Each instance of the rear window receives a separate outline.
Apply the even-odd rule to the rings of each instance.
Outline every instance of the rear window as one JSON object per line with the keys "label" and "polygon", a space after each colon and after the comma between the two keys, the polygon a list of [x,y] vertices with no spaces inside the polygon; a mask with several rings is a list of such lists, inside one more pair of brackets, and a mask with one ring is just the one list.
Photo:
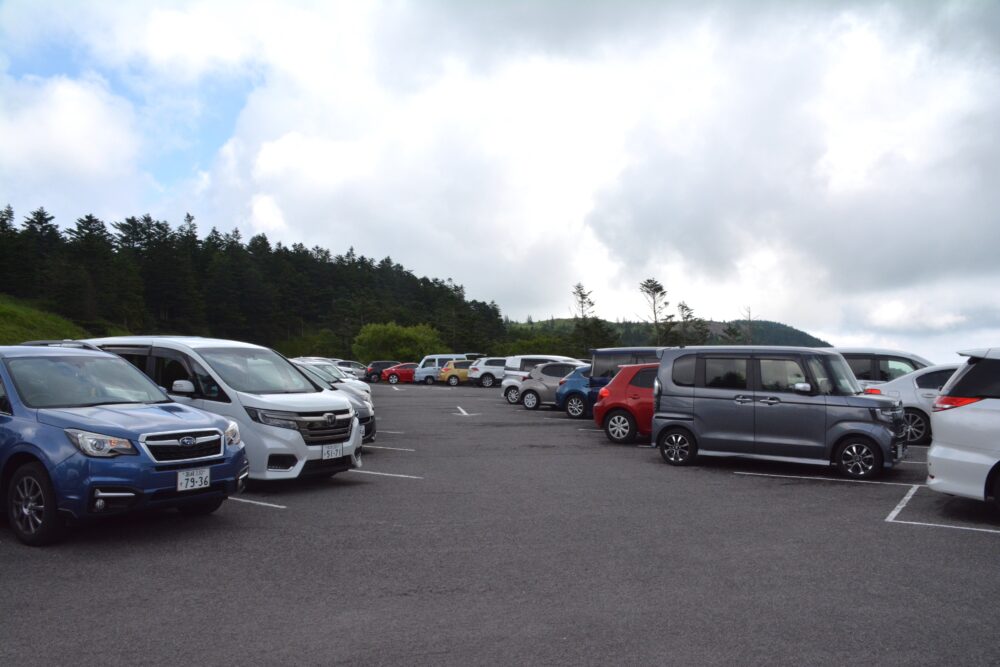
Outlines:
{"label": "rear window", "polygon": [[857,379],[859,380],[872,381],[872,357],[863,357],[843,355],[849,366]]}
{"label": "rear window", "polygon": [[595,354],[593,358],[592,367],[592,376],[600,378],[613,378],[618,372],[620,366],[632,363],[633,354],[629,352],[615,353]]}
{"label": "rear window", "polygon": [[672,374],[672,380],[675,385],[682,386],[693,386],[695,382],[696,356],[692,355],[688,355],[677,358],[673,363]]}
{"label": "rear window", "polygon": [[505,359],[492,359],[486,361],[485,364],[487,366],[505,366]]}
{"label": "rear window", "polygon": [[467,369],[471,366],[472,362],[470,361],[460,361],[454,363],[454,368],[461,369]]}
{"label": "rear window", "polygon": [[946,384],[948,380],[955,371],[949,370],[938,371],[926,373],[916,379],[916,384],[918,388],[939,390]]}
{"label": "rear window", "polygon": [[887,382],[894,380],[916,370],[916,366],[908,360],[900,358],[879,358],[878,363],[879,368],[878,371],[879,380]]}
{"label": "rear window", "polygon": [[1000,360],[988,359],[970,359],[967,365],[959,369],[948,383],[942,393],[946,395],[971,398],[1000,398]]}

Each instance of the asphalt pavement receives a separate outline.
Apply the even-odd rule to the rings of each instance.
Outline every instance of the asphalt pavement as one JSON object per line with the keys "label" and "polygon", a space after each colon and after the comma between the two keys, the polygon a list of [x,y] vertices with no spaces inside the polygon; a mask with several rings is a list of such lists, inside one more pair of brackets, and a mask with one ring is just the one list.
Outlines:
{"label": "asphalt pavement", "polygon": [[0,524],[0,665],[100,664],[834,664],[995,664],[1000,647],[999,596],[1000,515],[980,503],[941,496],[924,488],[926,449],[911,449],[909,461],[873,484],[846,482],[824,468],[715,458],[685,469],[666,466],[654,448],[612,445],[591,421],[570,420],[560,413],[506,405],[497,389],[375,385],[379,435],[361,469],[323,480],[259,485],[210,516],[192,519],[168,512],[122,518],[72,530],[65,543],[42,549],[25,548]]}

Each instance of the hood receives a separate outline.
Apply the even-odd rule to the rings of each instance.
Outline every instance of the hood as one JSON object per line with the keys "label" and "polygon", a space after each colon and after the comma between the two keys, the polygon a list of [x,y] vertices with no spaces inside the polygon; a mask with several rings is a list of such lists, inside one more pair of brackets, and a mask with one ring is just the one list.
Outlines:
{"label": "hood", "polygon": [[352,406],[361,417],[370,417],[373,411],[373,406],[370,402],[367,397],[359,396],[341,387],[324,390],[336,397],[346,397]]}
{"label": "hood", "polygon": [[860,394],[858,395],[844,397],[847,405],[854,407],[884,409],[890,409],[901,406],[901,402],[897,399],[886,396],[866,394]]}
{"label": "hood", "polygon": [[228,419],[177,403],[152,404],[124,404],[88,407],[39,409],[37,414],[40,422],[60,428],[74,428],[130,439],[137,439],[140,434],[165,431],[213,429],[226,430]]}
{"label": "hood", "polygon": [[346,396],[337,394],[336,392],[326,390],[318,392],[286,394],[251,394],[239,392],[238,396],[242,406],[268,410],[276,410],[298,412],[325,412],[350,408],[350,401]]}

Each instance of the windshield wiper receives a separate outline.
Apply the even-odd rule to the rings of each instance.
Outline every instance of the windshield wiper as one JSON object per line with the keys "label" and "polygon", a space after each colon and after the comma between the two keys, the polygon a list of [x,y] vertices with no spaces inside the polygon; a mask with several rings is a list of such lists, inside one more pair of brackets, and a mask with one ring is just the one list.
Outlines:
{"label": "windshield wiper", "polygon": [[93,407],[105,405],[130,404],[138,404],[143,402],[138,401],[118,400],[112,401],[105,401],[83,404],[77,405],[73,407]]}

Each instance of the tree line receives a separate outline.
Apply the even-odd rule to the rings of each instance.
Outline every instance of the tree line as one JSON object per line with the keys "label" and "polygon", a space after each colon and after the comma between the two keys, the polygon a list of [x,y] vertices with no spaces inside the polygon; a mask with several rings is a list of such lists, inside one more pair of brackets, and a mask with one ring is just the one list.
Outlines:
{"label": "tree line", "polygon": [[478,352],[499,355],[548,352],[583,357],[593,348],[623,344],[690,345],[738,339],[735,326],[722,340],[710,340],[709,326],[684,301],[671,310],[665,287],[652,277],[638,286],[649,307],[645,321],[612,324],[596,316],[592,293],[579,283],[572,288],[573,320],[570,328],[528,326],[503,318],[497,303],[466,299],[464,288],[453,281],[418,277],[389,257],[377,261],[349,250],[342,255],[314,245],[273,243],[262,233],[244,240],[238,228],[224,234],[214,227],[203,237],[190,213],[178,227],[147,214],[109,223],[88,214],[61,230],[44,208],[35,209],[18,224],[9,205],[0,212],[0,290],[68,318],[96,336],[135,333],[201,335],[242,340],[274,347],[287,354],[408,360],[433,351]]}

